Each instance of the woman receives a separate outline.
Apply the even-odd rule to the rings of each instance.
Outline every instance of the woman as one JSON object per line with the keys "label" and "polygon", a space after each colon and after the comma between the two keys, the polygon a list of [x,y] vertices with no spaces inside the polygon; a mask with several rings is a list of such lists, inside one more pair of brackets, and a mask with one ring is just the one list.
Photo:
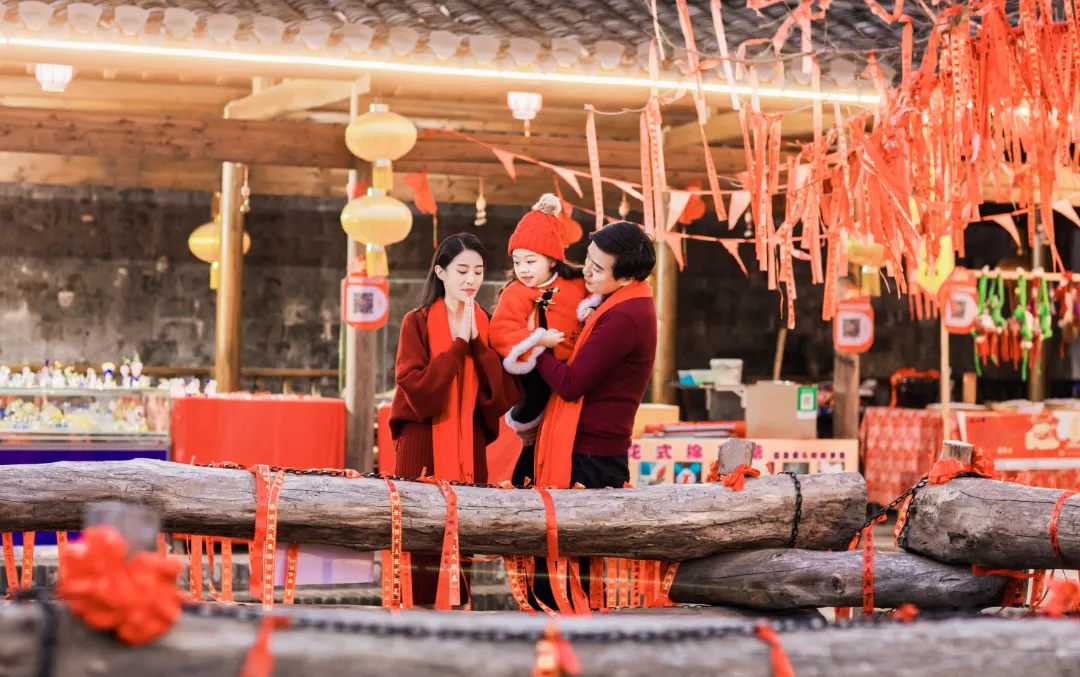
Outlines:
{"label": "woman", "polygon": [[[603,299],[580,333],[569,362],[561,362],[548,349],[538,356],[536,368],[555,393],[545,412],[534,459],[521,458],[514,473],[517,485],[527,471],[539,486],[567,488],[579,483],[587,488],[622,487],[629,479],[628,455],[636,413],[651,377],[656,350],[657,317],[651,288],[647,281],[655,264],[654,244],[638,225],[627,222],[615,222],[592,234],[584,271],[587,290]],[[550,349],[566,339],[560,331],[548,329],[538,344]]]}
{"label": "woman", "polygon": [[[449,236],[437,247],[426,282],[422,304],[403,318],[395,369],[396,390],[391,408],[390,427],[396,450],[396,474],[406,477],[419,477],[424,472],[441,480],[483,483],[487,481],[486,446],[498,437],[501,417],[514,405],[520,394],[512,376],[504,373],[501,359],[488,343],[488,317],[474,299],[483,282],[486,251],[478,239],[469,233]],[[434,555],[413,555],[413,604],[447,606],[446,576],[439,585],[439,557]]]}

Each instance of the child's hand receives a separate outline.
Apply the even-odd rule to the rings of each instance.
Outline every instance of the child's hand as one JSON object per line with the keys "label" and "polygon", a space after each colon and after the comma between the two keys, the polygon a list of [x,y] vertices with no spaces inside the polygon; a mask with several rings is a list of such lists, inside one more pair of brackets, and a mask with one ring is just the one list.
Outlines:
{"label": "child's hand", "polygon": [[538,342],[538,345],[547,348],[553,348],[562,343],[565,339],[565,335],[560,331],[553,329],[548,329],[541,337]]}
{"label": "child's hand", "polygon": [[596,309],[591,307],[582,310],[580,314],[581,321],[586,321],[594,313]]}

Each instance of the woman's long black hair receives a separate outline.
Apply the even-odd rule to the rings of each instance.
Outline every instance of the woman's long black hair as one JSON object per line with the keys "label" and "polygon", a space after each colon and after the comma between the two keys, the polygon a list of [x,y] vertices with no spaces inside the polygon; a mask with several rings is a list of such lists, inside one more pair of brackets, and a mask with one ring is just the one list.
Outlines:
{"label": "woman's long black hair", "polygon": [[439,299],[445,296],[445,285],[436,274],[435,268],[440,267],[446,270],[458,255],[467,250],[476,251],[486,263],[486,250],[480,241],[475,235],[468,233],[462,233],[449,236],[441,242],[435,252],[426,279],[422,299],[421,308],[428,309]]}

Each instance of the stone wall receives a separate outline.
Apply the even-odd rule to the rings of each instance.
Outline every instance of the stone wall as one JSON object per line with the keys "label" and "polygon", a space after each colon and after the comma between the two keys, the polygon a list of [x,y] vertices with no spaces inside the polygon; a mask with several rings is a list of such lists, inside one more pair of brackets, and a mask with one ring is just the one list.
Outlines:
{"label": "stone wall", "polygon": [[[38,362],[45,359],[98,363],[138,352],[147,365],[200,366],[212,364],[216,296],[208,287],[209,269],[187,251],[188,233],[210,218],[210,195],[201,193],[7,185],[0,186],[0,363]],[[338,222],[342,200],[254,197],[247,225],[253,244],[245,260],[242,364],[254,367],[336,368],[338,364],[340,284],[344,271],[346,240]],[[752,244],[740,248],[751,275],[745,278],[732,258],[716,243],[688,242],[686,271],[679,278],[679,368],[705,367],[711,357],[743,358],[748,379],[771,374],[776,335],[785,322],[780,313],[780,295],[767,290],[765,275],[754,270]],[[885,378],[902,366],[929,368],[937,365],[937,325],[910,320],[906,301],[886,296],[874,301],[877,324],[875,348],[864,358],[864,375]],[[390,249],[392,320],[377,336],[380,391],[392,387],[393,362],[401,316],[417,303],[433,250],[431,217],[417,215],[411,236]],[[832,368],[831,328],[820,321],[822,288],[809,283],[809,264],[797,262],[796,328],[788,336],[783,375],[793,378],[826,379]],[[489,206],[487,225],[475,228],[472,205],[440,205],[438,234],[473,231],[489,246],[488,277],[480,302],[492,305],[509,263],[504,246],[523,209]],[[992,264],[1015,252],[998,226],[976,226],[968,231],[968,252],[971,265]],[[971,369],[970,340],[958,337],[952,346],[957,371]],[[729,233],[717,223],[703,220],[690,227],[694,233]],[[584,242],[570,249],[571,260],[584,260]]]}

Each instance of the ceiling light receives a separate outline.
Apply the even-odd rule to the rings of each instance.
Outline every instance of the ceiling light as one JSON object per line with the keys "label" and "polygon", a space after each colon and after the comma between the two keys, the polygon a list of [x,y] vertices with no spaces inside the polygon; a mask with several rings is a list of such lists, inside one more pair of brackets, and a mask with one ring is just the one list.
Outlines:
{"label": "ceiling light", "polygon": [[48,64],[37,64],[35,68],[35,75],[43,90],[49,92],[63,92],[72,79],[74,70],[72,66],[68,65]]}

